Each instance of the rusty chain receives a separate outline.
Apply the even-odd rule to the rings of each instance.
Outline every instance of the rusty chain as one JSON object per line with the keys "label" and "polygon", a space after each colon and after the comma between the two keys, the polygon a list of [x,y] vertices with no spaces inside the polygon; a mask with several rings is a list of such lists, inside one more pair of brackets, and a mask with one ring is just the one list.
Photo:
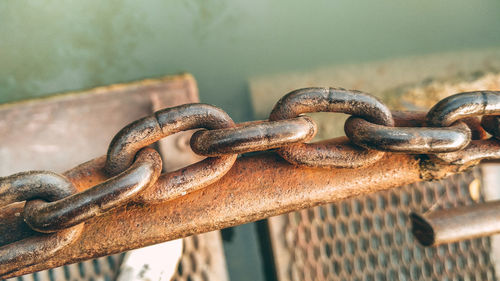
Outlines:
{"label": "rusty chain", "polygon": [[[128,203],[154,204],[174,199],[214,183],[230,170],[239,154],[273,149],[290,164],[321,168],[335,167],[350,168],[363,167],[374,164],[386,153],[403,153],[424,155],[429,158],[453,164],[476,163],[483,159],[500,159],[500,92],[482,91],[456,94],[440,101],[428,113],[416,112],[392,112],[381,102],[371,95],[357,91],[332,88],[307,88],[294,91],[286,95],[275,105],[268,120],[249,122],[237,124],[223,111],[213,106],[204,104],[189,104],[161,110],[125,126],[112,140],[106,156],[96,160],[102,167],[97,173],[101,174],[105,181],[81,192],[63,176],[49,172],[28,172],[0,178],[0,207],[25,201],[23,216],[26,224],[41,235],[17,241],[5,241],[0,248],[0,275],[13,271],[16,267],[29,265],[49,257],[78,238],[85,221]],[[199,162],[172,172],[161,174],[162,162],[158,153],[148,146],[163,138],[175,133],[193,129],[202,129],[193,134],[190,143],[194,152],[208,157]],[[304,114],[314,112],[334,112],[352,115],[345,123],[346,136],[315,143],[307,143],[315,136],[317,129],[315,122]],[[23,250],[13,252],[16,247]]]}
{"label": "rusty chain", "polygon": [[[15,174],[0,180],[0,203],[2,206],[21,201],[27,200],[28,204],[33,200],[45,202],[56,202],[78,192],[75,186],[63,176],[51,172],[41,171],[32,171]],[[68,228],[56,233],[28,238],[8,244],[0,248],[0,275],[14,271],[16,267],[22,267],[34,264],[38,261],[49,258],[70,243],[79,236],[83,228],[83,223],[78,225]]]}

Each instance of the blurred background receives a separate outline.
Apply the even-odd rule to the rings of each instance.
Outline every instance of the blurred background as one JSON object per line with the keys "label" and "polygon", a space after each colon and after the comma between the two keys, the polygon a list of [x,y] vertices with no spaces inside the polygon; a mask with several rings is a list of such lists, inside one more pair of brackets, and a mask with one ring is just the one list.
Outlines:
{"label": "blurred background", "polygon": [[[290,86],[279,85],[279,91],[273,88],[273,81],[285,81],[291,75],[306,84],[327,79],[311,77],[311,73],[321,73],[323,78],[345,65],[383,64],[387,61],[395,61],[410,73],[415,62],[430,62],[446,56],[447,68],[468,69],[466,61],[456,59],[466,57],[481,58],[480,70],[497,71],[500,43],[500,1],[492,0],[467,1],[463,0],[425,1],[301,1],[295,0],[263,1],[192,0],[170,1],[149,0],[141,1],[59,1],[55,0],[23,1],[0,1],[0,104],[64,92],[187,72],[191,73],[197,81],[201,101],[222,107],[237,122],[255,119],[258,112],[259,94],[276,91],[270,96],[275,100],[286,93],[280,91]],[[270,265],[272,258],[269,242],[263,233],[268,231],[264,222],[257,222],[222,231],[224,251],[230,280],[276,280],[275,269]],[[436,69],[432,63],[418,64],[420,78],[427,78],[420,73]],[[333,86],[350,87],[342,84]]]}

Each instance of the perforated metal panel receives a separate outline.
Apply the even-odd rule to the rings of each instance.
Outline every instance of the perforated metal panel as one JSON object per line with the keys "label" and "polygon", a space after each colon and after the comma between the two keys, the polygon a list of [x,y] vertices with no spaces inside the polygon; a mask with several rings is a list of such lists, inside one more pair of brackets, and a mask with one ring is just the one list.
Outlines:
{"label": "perforated metal panel", "polygon": [[475,203],[471,197],[474,193],[480,179],[479,169],[475,169],[438,182],[424,182],[344,201],[337,204],[332,204],[292,213],[270,219],[270,230],[279,281],[292,280],[495,280],[495,274],[490,255],[490,238],[477,239],[430,248],[425,248],[419,245],[411,234],[410,223],[408,215],[411,211],[424,212],[432,208],[444,208]]}
{"label": "perforated metal panel", "polygon": [[224,255],[222,248],[222,243],[219,230],[209,233],[188,237],[183,240],[184,244],[182,257],[177,268],[177,272],[172,279],[172,281],[211,281],[227,281],[228,279]]}
{"label": "perforated metal panel", "polygon": [[[219,231],[214,231],[209,233],[188,237],[183,240],[183,253],[172,281],[212,281],[210,280],[224,281],[228,280],[221,240]],[[56,268],[35,273],[16,278],[7,279],[7,281],[72,281],[76,280],[85,281],[106,281],[115,280],[119,272],[120,263],[122,262],[124,254],[119,254]]]}
{"label": "perforated metal panel", "polygon": [[104,257],[75,264],[68,265],[23,276],[16,278],[6,279],[9,281],[66,281],[74,280],[103,281],[114,280],[119,268],[120,263],[123,255],[114,255],[112,256]]}

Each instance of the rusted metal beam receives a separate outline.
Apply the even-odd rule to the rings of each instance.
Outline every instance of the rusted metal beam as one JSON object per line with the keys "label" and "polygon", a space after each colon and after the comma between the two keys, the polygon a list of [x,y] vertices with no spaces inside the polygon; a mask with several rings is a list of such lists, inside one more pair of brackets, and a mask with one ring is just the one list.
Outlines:
{"label": "rusted metal beam", "polygon": [[493,201],[484,203],[448,209],[433,211],[423,214],[412,213],[410,217],[412,222],[412,230],[415,236],[420,243],[425,246],[434,246],[446,243],[450,243],[463,240],[495,234],[500,232],[500,201]]}
{"label": "rusted metal beam", "polygon": [[[246,223],[296,210],[332,202],[359,195],[397,187],[425,179],[440,178],[464,168],[459,166],[439,164],[420,159],[416,156],[386,153],[381,160],[372,165],[356,169],[337,168],[333,169],[310,168],[291,165],[276,154],[271,152],[239,157],[229,173],[217,182],[205,188],[170,201],[157,204],[133,203],[118,208],[86,222],[82,234],[78,240],[57,253],[54,257],[42,263],[27,267],[0,277],[5,278],[33,272],[66,264],[146,246],[161,242]],[[107,179],[103,170],[105,158],[101,157],[77,167],[65,174],[79,190],[83,190]],[[2,209],[2,219],[5,228],[20,234],[10,236],[9,240],[18,240],[38,234],[26,230],[21,217],[15,215],[22,211],[22,204],[14,204]],[[157,184],[149,188],[150,191],[161,190],[162,186]],[[89,179],[89,172],[96,176]]]}

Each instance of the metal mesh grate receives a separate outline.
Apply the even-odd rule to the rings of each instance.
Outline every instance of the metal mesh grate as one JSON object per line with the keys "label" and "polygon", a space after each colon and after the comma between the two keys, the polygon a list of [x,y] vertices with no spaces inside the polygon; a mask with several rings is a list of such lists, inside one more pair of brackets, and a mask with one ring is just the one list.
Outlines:
{"label": "metal mesh grate", "polygon": [[228,280],[225,264],[225,260],[222,247],[222,243],[219,231],[188,237],[183,240],[183,253],[176,272],[171,281],[204,281],[217,280],[223,281]]}
{"label": "metal mesh grate", "polygon": [[119,267],[119,265],[122,259],[122,255],[118,254],[87,261],[38,272],[20,277],[7,279],[9,281],[61,281],[65,280],[69,281],[72,280],[105,281],[109,281],[114,280]]}
{"label": "metal mesh grate", "polygon": [[473,203],[469,186],[474,181],[476,187],[480,177],[479,170],[475,169],[438,182],[425,182],[409,185],[401,188],[360,197],[338,203],[305,210],[270,219],[270,227],[279,280],[446,280],[495,280],[495,272],[490,256],[490,238],[477,239],[430,248],[421,247],[412,236],[408,214],[412,211],[424,212],[432,208],[445,208]]}
{"label": "metal mesh grate", "polygon": [[[228,280],[220,235],[220,231],[215,231],[209,233],[188,237],[183,240],[183,253],[178,266],[177,271],[171,281],[208,281],[212,280],[223,281]],[[108,281],[115,280],[119,271],[119,267],[124,254],[119,254],[74,264],[68,265],[15,278],[7,279],[7,281],[59,281],[68,280]]]}

